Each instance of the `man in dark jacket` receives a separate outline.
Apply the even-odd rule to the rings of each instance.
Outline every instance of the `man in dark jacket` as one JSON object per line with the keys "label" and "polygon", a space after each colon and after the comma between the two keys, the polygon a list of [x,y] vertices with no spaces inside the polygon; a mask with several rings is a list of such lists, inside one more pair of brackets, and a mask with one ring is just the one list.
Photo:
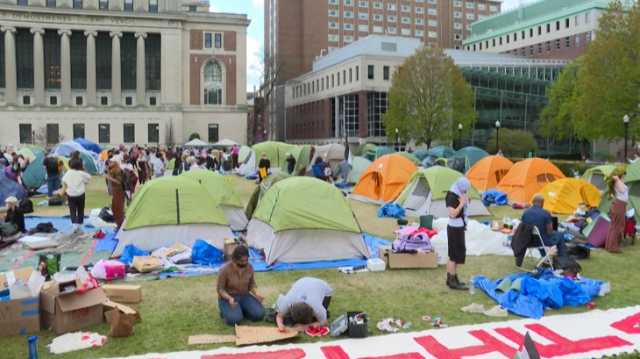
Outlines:
{"label": "man in dark jacket", "polygon": [[544,197],[541,195],[537,195],[532,199],[533,206],[525,211],[522,216],[522,222],[536,227],[538,230],[541,236],[545,246],[556,246],[557,250],[558,256],[562,257],[566,255],[566,245],[563,237],[561,233],[554,231],[553,226],[553,220],[551,215],[548,211],[544,210]]}
{"label": "man in dark jacket", "polygon": [[47,189],[48,197],[51,198],[56,191],[61,187],[61,181],[58,163],[58,159],[53,155],[49,155],[44,159],[43,164],[45,168],[47,175]]}

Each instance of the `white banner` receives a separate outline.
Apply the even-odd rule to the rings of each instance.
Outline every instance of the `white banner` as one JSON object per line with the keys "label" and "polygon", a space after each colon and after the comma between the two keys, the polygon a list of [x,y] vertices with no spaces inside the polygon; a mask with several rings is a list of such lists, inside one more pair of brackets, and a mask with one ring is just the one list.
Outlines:
{"label": "white banner", "polygon": [[[593,358],[631,352],[640,349],[640,306],[605,311],[595,310],[580,314],[548,316],[538,320],[530,319],[437,329],[420,332],[404,333],[358,339],[353,339],[304,344],[297,344],[266,346],[256,346],[241,348],[224,348],[208,351],[181,352],[161,354],[148,354],[132,357],[128,359],[298,359],[306,358],[321,359],[399,359],[502,358],[513,358],[523,341],[528,330],[542,358]],[[372,328],[376,323],[369,323]]]}

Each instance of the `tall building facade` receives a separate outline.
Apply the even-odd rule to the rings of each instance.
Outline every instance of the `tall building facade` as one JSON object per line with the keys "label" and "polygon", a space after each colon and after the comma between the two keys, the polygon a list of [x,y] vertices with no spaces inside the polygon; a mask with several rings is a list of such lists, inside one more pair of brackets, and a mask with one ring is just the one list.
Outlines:
{"label": "tall building facade", "polygon": [[0,144],[34,143],[52,145],[60,141],[83,137],[102,144],[179,144],[187,140],[190,134],[198,133],[202,139],[215,142],[225,137],[245,144],[247,135],[246,76],[246,30],[250,22],[245,15],[210,13],[208,1],[180,0],[0,0],[0,29],[3,35],[0,41]]}
{"label": "tall building facade", "polygon": [[575,59],[586,51],[587,45],[595,38],[600,16],[606,11],[610,0],[543,0],[482,20],[472,24],[472,33],[464,42],[464,48],[469,51],[482,52],[504,53],[533,58]]}
{"label": "tall building facade", "polygon": [[[471,23],[501,12],[501,0],[265,0],[265,67],[267,79],[279,86],[289,80],[312,70],[314,59],[370,35],[386,35],[418,39],[428,46],[457,49],[462,48],[464,39],[471,34]],[[271,104],[271,130],[278,133],[277,137],[282,138],[284,111],[277,103],[283,104],[284,91],[280,89]]]}
{"label": "tall building facade", "polygon": [[[392,84],[394,71],[422,45],[418,39],[383,36],[369,36],[316,60],[312,71],[290,80],[286,83],[286,112],[285,125],[287,142],[322,143],[341,141],[347,136],[354,142],[364,141],[372,143],[385,144],[389,141],[382,121],[388,107],[388,93]],[[547,103],[546,90],[558,77],[567,61],[546,59],[529,59],[503,54],[477,53],[461,50],[449,49],[444,51],[461,70],[474,91],[474,105],[478,116],[470,137],[459,139],[460,143],[485,147],[490,136],[495,130],[495,123],[498,119],[503,127],[526,130],[536,134],[540,112]],[[543,154],[566,153],[571,150],[566,143],[549,143],[545,138],[538,138]]]}

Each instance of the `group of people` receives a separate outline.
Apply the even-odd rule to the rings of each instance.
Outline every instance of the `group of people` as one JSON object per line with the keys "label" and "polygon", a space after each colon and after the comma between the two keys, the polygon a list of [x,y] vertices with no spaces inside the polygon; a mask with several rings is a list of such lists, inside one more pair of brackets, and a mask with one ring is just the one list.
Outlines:
{"label": "group of people", "polygon": [[9,151],[6,149],[0,149],[0,168],[3,172],[6,177],[22,185],[22,174],[26,169],[29,164],[29,159],[24,157],[24,155],[16,153],[15,151]]}
{"label": "group of people", "polygon": [[[260,321],[264,319],[267,312],[264,306],[264,297],[260,295],[257,289],[253,268],[249,262],[249,250],[243,246],[239,246],[234,249],[230,261],[220,269],[217,279],[217,289],[219,314],[227,325],[233,326],[245,319],[252,321]],[[305,277],[296,281],[287,293],[279,296],[274,305],[275,316],[269,316],[280,331],[284,332],[291,328],[302,332],[310,326],[328,326],[329,310],[333,290],[327,282],[316,278]]]}

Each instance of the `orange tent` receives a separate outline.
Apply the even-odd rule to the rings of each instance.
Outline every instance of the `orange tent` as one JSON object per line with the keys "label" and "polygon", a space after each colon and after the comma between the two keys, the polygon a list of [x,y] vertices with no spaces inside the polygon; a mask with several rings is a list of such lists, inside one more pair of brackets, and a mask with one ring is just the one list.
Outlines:
{"label": "orange tent", "polygon": [[354,198],[370,201],[381,202],[390,202],[396,199],[409,181],[413,173],[417,171],[416,165],[410,160],[401,155],[393,154],[389,154],[381,157],[371,164],[362,175],[353,192]]}
{"label": "orange tent", "polygon": [[496,188],[501,179],[503,178],[514,165],[512,161],[502,156],[489,156],[482,159],[469,169],[466,176],[474,187],[481,192]]}
{"label": "orange tent", "polygon": [[547,160],[537,158],[533,158],[517,162],[500,182],[497,188],[498,190],[507,194],[510,202],[523,204],[529,203],[533,196],[541,190],[547,184],[566,177],[557,167]]}

